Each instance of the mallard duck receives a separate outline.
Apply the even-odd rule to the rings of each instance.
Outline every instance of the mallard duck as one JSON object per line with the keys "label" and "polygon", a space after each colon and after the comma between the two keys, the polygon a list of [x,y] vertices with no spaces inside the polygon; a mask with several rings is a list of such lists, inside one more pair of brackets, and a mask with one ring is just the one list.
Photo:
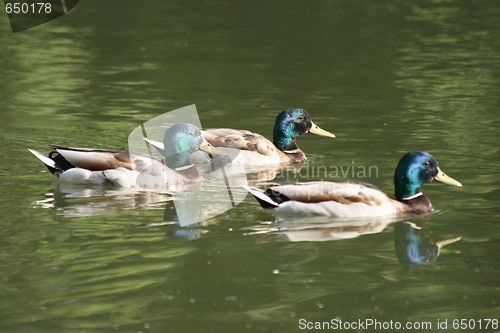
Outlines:
{"label": "mallard duck", "polygon": [[[202,130],[203,137],[214,146],[220,148],[230,156],[233,164],[258,165],[281,164],[298,163],[306,160],[306,156],[298,147],[296,143],[296,138],[303,134],[310,133],[326,137],[335,138],[335,135],[320,128],[313,123],[309,115],[305,110],[296,108],[291,108],[283,111],[277,116],[273,132],[273,142],[259,134],[244,130],[227,129],[227,128],[208,129]],[[191,156],[191,160],[195,163],[202,163],[211,161],[211,158],[207,159],[206,154],[200,153],[196,153]],[[161,149],[161,144],[154,144],[157,148]],[[228,163],[227,159],[224,159],[223,164]]]}
{"label": "mallard duck", "polygon": [[207,141],[203,139],[200,131],[196,126],[185,123],[179,123],[172,126],[165,131],[163,144],[165,148],[163,152],[165,163],[154,157],[99,149],[74,148],[52,145],[48,146],[54,150],[48,156],[31,149],[28,149],[45,164],[53,176],[61,181],[84,184],[109,184],[121,187],[138,187],[146,189],[153,189],[170,188],[184,184],[200,182],[203,178],[199,171],[189,160],[189,155],[199,149],[210,154],[226,156],[226,154],[211,146]]}
{"label": "mallard duck", "polygon": [[395,190],[395,198],[389,196],[373,185],[364,183],[338,182],[313,182],[273,186],[264,191],[257,188],[245,187],[258,201],[263,208],[272,209],[279,213],[295,213],[313,215],[322,215],[340,217],[364,217],[411,214],[420,214],[429,212],[432,208],[430,201],[419,189],[422,184],[435,180],[450,185],[461,187],[461,183],[448,176],[440,169],[436,160],[428,152],[414,151],[403,156],[399,162],[394,176]]}

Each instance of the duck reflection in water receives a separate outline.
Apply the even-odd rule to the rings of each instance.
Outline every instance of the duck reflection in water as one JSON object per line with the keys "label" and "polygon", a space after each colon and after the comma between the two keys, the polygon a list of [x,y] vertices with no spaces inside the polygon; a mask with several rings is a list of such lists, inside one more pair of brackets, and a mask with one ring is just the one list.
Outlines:
{"label": "duck reflection in water", "polygon": [[258,237],[258,242],[283,241],[293,242],[308,241],[318,242],[319,241],[327,241],[342,240],[354,238],[364,235],[380,233],[389,225],[406,219],[408,217],[374,217],[368,218],[364,217],[350,218],[334,218],[326,216],[318,216],[276,215],[274,221],[265,221],[256,226],[252,227],[248,235],[253,235]]}
{"label": "duck reflection in water", "polygon": [[[119,188],[103,185],[86,185],[67,182],[54,182],[49,190],[43,194],[41,199],[33,202],[34,207],[54,210],[56,215],[67,218],[95,216],[111,214],[131,213],[135,210],[157,210],[167,202],[167,206],[175,207],[173,201],[176,200],[175,205],[181,215],[187,219],[192,215],[195,222],[204,220],[222,213],[233,207],[232,200],[236,204],[246,196],[247,192],[237,186],[238,182],[247,184],[251,182],[258,182],[275,176],[268,173],[245,174],[242,178],[237,175],[222,175],[219,168],[218,172],[212,172],[207,178],[206,174],[204,183],[186,184],[174,191],[152,190],[147,191],[134,188]],[[227,194],[231,189],[232,202]],[[237,185],[229,187],[225,181]]]}
{"label": "duck reflection in water", "polygon": [[428,218],[409,221],[397,222],[394,227],[394,239],[396,255],[400,263],[407,265],[408,271],[414,271],[419,270],[419,266],[433,264],[441,252],[441,249],[445,246],[456,242],[460,240],[460,236],[437,241],[433,241],[421,238],[420,234],[423,224],[430,218]]}
{"label": "duck reflection in water", "polygon": [[342,240],[354,238],[364,235],[380,233],[390,224],[394,224],[394,238],[396,255],[400,263],[407,266],[408,270],[418,270],[418,266],[433,264],[441,252],[442,247],[460,240],[461,236],[437,241],[432,241],[420,238],[420,231],[425,223],[429,220],[431,213],[420,216],[412,216],[387,218],[357,219],[334,219],[327,217],[277,216],[275,221],[264,222],[254,227],[246,235],[253,235],[259,243],[275,241],[300,242],[306,241],[315,242]]}

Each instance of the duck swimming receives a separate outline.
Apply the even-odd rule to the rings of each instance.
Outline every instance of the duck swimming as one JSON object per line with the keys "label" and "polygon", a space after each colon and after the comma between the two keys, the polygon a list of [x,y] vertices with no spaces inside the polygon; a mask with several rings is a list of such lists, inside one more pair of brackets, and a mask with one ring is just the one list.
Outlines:
{"label": "duck swimming", "polygon": [[[297,137],[303,134],[309,133],[331,138],[335,138],[335,135],[320,128],[312,122],[311,118],[305,110],[297,108],[291,108],[283,111],[277,116],[273,132],[273,142],[259,134],[244,130],[239,130],[224,128],[210,129],[202,130],[203,137],[211,144],[216,147],[220,148],[228,154],[234,155],[235,148],[238,155],[231,159],[233,164],[258,165],[281,164],[299,163],[307,160],[306,156],[298,147],[296,143]],[[195,163],[201,163],[206,162],[204,154],[196,153],[190,159]],[[227,148],[232,148],[232,152],[226,149]]]}
{"label": "duck swimming", "polygon": [[389,196],[373,185],[364,183],[348,182],[314,182],[280,185],[271,187],[265,191],[257,188],[245,187],[257,200],[263,208],[271,209],[279,213],[294,213],[312,215],[322,215],[338,217],[362,217],[411,214],[422,214],[431,211],[432,206],[429,200],[419,189],[422,184],[435,180],[450,185],[462,187],[461,183],[448,176],[440,169],[436,160],[430,154],[420,151],[412,151],[402,157],[397,166],[394,178],[395,192],[395,197]]}
{"label": "duck swimming", "polygon": [[84,184],[93,184],[112,185],[120,187],[138,187],[146,189],[155,189],[168,188],[185,184],[200,182],[203,178],[200,172],[189,160],[189,155],[199,149],[209,154],[225,156],[225,154],[212,146],[202,138],[201,132],[196,126],[185,123],[179,123],[171,126],[165,131],[163,144],[164,148],[163,155],[165,159],[164,163],[155,157],[98,149],[74,148],[52,145],[48,146],[54,150],[48,156],[34,150],[28,149],[43,162],[54,177],[60,181]]}

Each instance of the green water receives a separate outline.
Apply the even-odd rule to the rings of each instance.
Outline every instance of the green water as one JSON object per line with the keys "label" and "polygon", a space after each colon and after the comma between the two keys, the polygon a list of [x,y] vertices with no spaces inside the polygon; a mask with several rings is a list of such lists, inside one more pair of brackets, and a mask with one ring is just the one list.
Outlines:
{"label": "green water", "polygon": [[[446,322],[453,332],[453,320],[474,319],[475,331],[499,331],[485,319],[500,319],[500,208],[499,143],[500,33],[500,4],[495,1],[382,1],[195,2],[123,1],[83,1],[69,14],[37,28],[12,34],[6,13],[0,14],[0,148],[2,159],[0,170],[0,332],[299,332],[302,322],[377,320],[381,322],[431,322],[431,329],[406,331],[438,331],[437,322]],[[431,152],[445,172],[465,185],[460,189],[432,182],[422,188],[437,210],[414,236],[428,242],[461,236],[461,240],[446,247],[426,265],[406,265],[399,260],[396,250],[409,226],[388,220],[336,221],[332,219],[276,216],[261,209],[252,197],[219,216],[187,228],[171,225],[174,204],[170,195],[122,192],[106,188],[78,186],[67,188],[56,183],[27,147],[48,153],[47,144],[127,150],[127,136],[135,128],[159,114],[195,103],[204,127],[245,128],[271,137],[275,115],[286,107],[306,108],[316,124],[338,136],[333,140],[305,134],[297,143],[310,159],[307,167],[376,167],[378,173],[362,179],[340,174],[337,179],[370,182],[392,194],[392,176],[399,158],[411,149]],[[301,181],[321,179],[325,176],[311,173]]]}

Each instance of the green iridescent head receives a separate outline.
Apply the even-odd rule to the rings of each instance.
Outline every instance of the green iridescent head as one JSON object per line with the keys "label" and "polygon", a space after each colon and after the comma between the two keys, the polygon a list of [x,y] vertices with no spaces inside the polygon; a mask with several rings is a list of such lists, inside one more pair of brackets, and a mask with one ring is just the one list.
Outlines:
{"label": "green iridescent head", "polygon": [[413,151],[403,156],[397,166],[394,178],[395,190],[396,198],[400,200],[406,198],[410,197],[420,192],[420,186],[425,183],[435,180],[450,185],[461,187],[462,185],[457,181],[448,176],[443,172],[440,169],[436,160],[428,153],[420,151]]}
{"label": "green iridescent head", "polygon": [[212,155],[227,156],[224,152],[212,146],[204,139],[200,130],[194,125],[186,123],[179,123],[173,125],[167,129],[164,135],[164,145],[163,154],[165,157],[165,163],[169,168],[174,169],[191,164],[189,160],[189,155],[199,149]]}
{"label": "green iridescent head", "polygon": [[293,150],[298,148],[295,142],[295,139],[302,134],[310,133],[322,136],[334,138],[333,134],[323,130],[313,123],[309,115],[305,110],[296,108],[291,108],[283,111],[277,116],[273,132],[273,142],[277,148],[283,151]]}
{"label": "green iridescent head", "polygon": [[179,123],[173,125],[167,129],[164,135],[164,141],[166,164],[169,167],[173,169],[184,166],[189,164],[189,155],[196,151],[204,141],[202,137],[201,132],[196,126],[186,123]]}

